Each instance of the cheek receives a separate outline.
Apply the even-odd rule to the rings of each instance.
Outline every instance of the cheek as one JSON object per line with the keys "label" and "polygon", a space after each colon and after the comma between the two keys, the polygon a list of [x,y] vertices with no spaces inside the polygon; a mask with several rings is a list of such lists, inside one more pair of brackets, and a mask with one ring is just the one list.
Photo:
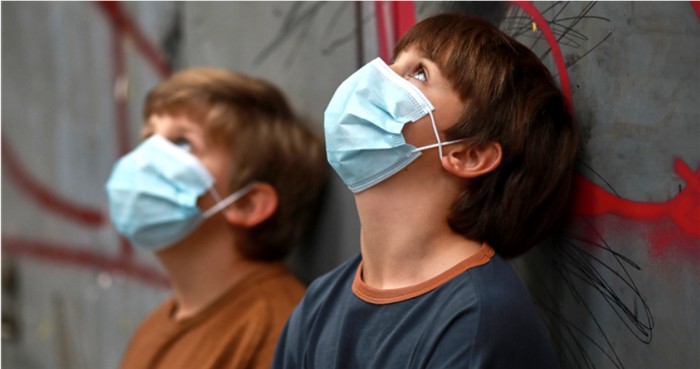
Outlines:
{"label": "cheek", "polygon": [[200,155],[199,159],[200,163],[204,166],[212,177],[214,181],[214,186],[219,193],[223,195],[220,191],[222,187],[222,179],[224,174],[221,167],[215,160],[211,160],[210,157],[201,157]]}
{"label": "cheek", "polygon": [[437,127],[439,132],[441,133],[441,137],[444,137],[444,132],[448,130],[455,125],[459,117],[458,115],[453,112],[449,111],[444,111],[440,114],[435,114],[435,118]]}
{"label": "cheek", "polygon": [[453,98],[448,100],[449,102],[441,105],[440,111],[436,110],[435,115],[436,123],[440,132],[444,132],[449,129],[457,123],[462,115],[464,105],[458,98]]}

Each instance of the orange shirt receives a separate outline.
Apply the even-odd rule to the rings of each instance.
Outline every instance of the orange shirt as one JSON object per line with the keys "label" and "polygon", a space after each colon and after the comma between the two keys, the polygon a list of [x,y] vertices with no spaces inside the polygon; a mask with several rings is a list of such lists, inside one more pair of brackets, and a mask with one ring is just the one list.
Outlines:
{"label": "orange shirt", "polygon": [[176,308],[175,302],[171,299],[160,306],[143,322],[134,335],[121,362],[121,369],[238,369],[269,368],[273,357],[277,339],[287,319],[304,294],[306,288],[281,264],[272,264],[254,270],[235,284],[223,295],[196,315],[177,322],[172,317]]}

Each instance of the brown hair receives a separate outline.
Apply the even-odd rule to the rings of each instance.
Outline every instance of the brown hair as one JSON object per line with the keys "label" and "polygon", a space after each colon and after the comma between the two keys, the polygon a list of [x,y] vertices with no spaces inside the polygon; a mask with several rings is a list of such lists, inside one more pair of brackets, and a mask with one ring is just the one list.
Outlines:
{"label": "brown hair", "polygon": [[452,230],[471,239],[488,242],[503,257],[515,257],[525,252],[563,224],[562,220],[571,196],[573,173],[579,142],[578,129],[569,112],[566,101],[549,72],[536,55],[523,45],[484,20],[465,14],[440,14],[421,21],[408,31],[395,48],[394,56],[411,47],[416,47],[436,63],[464,103],[464,110],[458,122],[446,131],[446,140],[466,138],[470,145],[478,146],[491,142],[500,142],[503,151],[501,165],[494,171],[470,181],[454,203],[448,221]]}
{"label": "brown hair", "polygon": [[286,98],[281,91],[269,82],[227,70],[212,68],[193,68],[177,73],[151,90],[146,99],[143,114],[146,122],[152,114],[171,113],[184,113],[203,124],[209,140],[215,144],[222,145],[229,150],[233,172],[229,185],[232,191],[252,181],[264,182],[273,186],[278,194],[278,208],[272,216],[249,231],[250,239],[241,246],[241,252],[249,258],[261,260],[275,260],[285,258],[292,246],[304,236],[313,222],[327,176],[324,147],[321,140],[310,128],[308,124],[295,115]]}

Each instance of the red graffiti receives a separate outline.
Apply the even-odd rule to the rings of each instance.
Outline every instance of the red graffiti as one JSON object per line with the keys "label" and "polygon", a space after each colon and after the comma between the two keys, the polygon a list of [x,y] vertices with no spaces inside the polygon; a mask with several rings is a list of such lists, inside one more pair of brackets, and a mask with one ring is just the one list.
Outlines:
{"label": "red graffiti", "polygon": [[693,8],[695,12],[697,17],[700,19],[700,1],[690,1],[690,3]]}
{"label": "red graffiti", "polygon": [[[683,233],[691,237],[700,239],[700,173],[700,167],[694,174],[686,164],[678,158],[674,164],[677,174],[686,181],[686,187],[674,198],[664,203],[646,203],[627,200],[611,194],[582,175],[577,173],[577,181],[576,204],[574,208],[575,214],[581,216],[598,216],[606,214],[614,214],[631,219],[642,220],[658,220],[666,218],[672,220]],[[537,25],[550,47],[557,69],[560,80],[561,89],[568,103],[569,110],[573,112],[573,101],[566,64],[559,44],[548,23],[543,16],[531,2],[523,1],[515,1],[511,3],[519,7],[528,14]],[[652,238],[654,248],[663,249],[668,243],[678,238],[664,230]],[[377,6],[377,25],[380,30],[379,46],[381,52],[385,46],[381,30],[385,28],[380,11],[381,6]],[[690,3],[700,19],[700,2],[694,1]],[[383,51],[388,54],[388,48]]]}
{"label": "red graffiti", "polygon": [[[577,175],[577,188],[574,214],[582,216],[599,216],[605,214],[615,214],[629,219],[642,220],[658,220],[666,218],[672,220],[682,232],[691,237],[700,239],[700,173],[700,166],[694,174],[686,163],[677,158],[674,163],[675,172],[686,182],[686,187],[674,198],[664,203],[649,203],[630,201],[611,194],[582,175]],[[573,106],[566,64],[557,41],[544,18],[531,2],[512,2],[531,16],[533,20],[542,31],[551,49],[559,73],[562,90],[569,103],[569,107],[573,112]],[[651,238],[655,249],[662,249],[679,237],[674,237],[667,230]],[[700,19],[700,6],[697,1],[691,3]]]}
{"label": "red graffiti", "polygon": [[161,77],[166,77],[171,73],[171,69],[167,61],[158,50],[124,12],[119,2],[104,1],[100,1],[96,3],[101,10],[105,13],[114,28],[126,36],[132,41],[142,57],[143,57],[154,67]]}
{"label": "red graffiti", "polygon": [[689,166],[679,158],[674,161],[674,168],[677,174],[686,182],[686,186],[673,198],[666,202],[654,203],[646,203],[630,201],[611,194],[582,175],[577,174],[577,187],[574,205],[574,214],[582,216],[599,216],[605,214],[613,214],[632,219],[643,220],[661,220],[665,218],[671,219],[683,233],[695,238],[700,238],[700,166],[693,172]]}
{"label": "red graffiti", "polygon": [[56,194],[27,172],[23,167],[11,149],[9,142],[2,135],[2,146],[1,150],[2,154],[3,170],[6,170],[10,179],[14,181],[17,185],[16,187],[22,191],[32,199],[40,206],[49,212],[88,227],[98,227],[105,224],[105,218],[100,211],[81,204],[77,204],[62,197]]}
{"label": "red graffiti", "polygon": [[541,30],[552,51],[553,56],[559,73],[560,83],[562,91],[569,105],[569,111],[573,112],[573,104],[569,81],[568,73],[566,68],[566,64],[561,51],[559,44],[545,19],[532,3],[516,1],[512,3],[517,5],[529,15]]}
{"label": "red graffiti", "polygon": [[[119,157],[130,149],[127,98],[123,84],[126,82],[124,40],[127,39],[134,43],[138,52],[157,72],[162,78],[170,74],[170,67],[166,61],[140,30],[123,11],[120,4],[116,2],[97,2],[98,9],[102,10],[112,26],[112,47],[114,98],[116,119],[116,134]],[[120,253],[116,256],[106,256],[96,252],[87,251],[90,247],[69,246],[11,237],[3,234],[3,249],[17,255],[64,264],[102,269],[107,271],[126,275],[146,283],[159,287],[167,287],[168,283],[165,277],[157,271],[138,264],[132,260],[133,249],[126,239],[119,237]],[[24,169],[3,136],[2,141],[2,152],[3,168],[8,170],[9,178],[35,202],[50,213],[89,227],[98,228],[107,224],[105,216],[98,210],[87,207],[62,198],[32,177]]]}
{"label": "red graffiti", "polygon": [[127,276],[156,287],[168,287],[169,283],[167,279],[153,268],[139,264],[128,258],[111,257],[84,250],[90,247],[85,246],[79,247],[13,237],[3,235],[2,240],[3,250],[19,255],[25,255],[37,260],[42,260],[62,264],[72,265],[84,268],[90,268]]}
{"label": "red graffiti", "polygon": [[[385,62],[389,62],[395,45],[404,33],[408,31],[415,23],[415,7],[412,1],[391,2],[381,1],[375,1],[375,9],[377,29],[377,42],[379,51],[379,55]],[[387,23],[385,11],[385,5],[389,7],[389,18]]]}

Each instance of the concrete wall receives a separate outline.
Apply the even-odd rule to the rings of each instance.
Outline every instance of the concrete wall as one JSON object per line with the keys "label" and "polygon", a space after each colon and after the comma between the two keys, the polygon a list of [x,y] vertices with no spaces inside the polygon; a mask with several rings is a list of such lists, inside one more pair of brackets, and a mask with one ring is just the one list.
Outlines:
{"label": "concrete wall", "polygon": [[[311,118],[319,132],[322,128],[322,113],[336,86],[359,66],[383,52],[376,26],[392,22],[390,15],[378,22],[374,3],[260,2],[133,2],[114,4],[83,2],[2,3],[2,178],[3,324],[2,367],[7,368],[114,368],[135,326],[169,291],[161,270],[150,255],[136,251],[116,236],[106,217],[106,199],[102,188],[115,159],[137,143],[144,93],[171,71],[199,64],[224,67],[267,78],[287,92],[297,109]],[[479,13],[533,48],[558,78],[567,79],[573,108],[585,134],[585,148],[581,161],[576,218],[563,237],[513,262],[529,287],[560,347],[561,358],[567,368],[691,368],[700,366],[700,196],[700,73],[700,23],[697,9],[687,2],[521,3],[430,3],[415,3],[416,19],[447,10]],[[358,252],[359,226],[351,194],[334,175],[319,224],[309,243],[290,259],[290,265],[307,282]]]}

